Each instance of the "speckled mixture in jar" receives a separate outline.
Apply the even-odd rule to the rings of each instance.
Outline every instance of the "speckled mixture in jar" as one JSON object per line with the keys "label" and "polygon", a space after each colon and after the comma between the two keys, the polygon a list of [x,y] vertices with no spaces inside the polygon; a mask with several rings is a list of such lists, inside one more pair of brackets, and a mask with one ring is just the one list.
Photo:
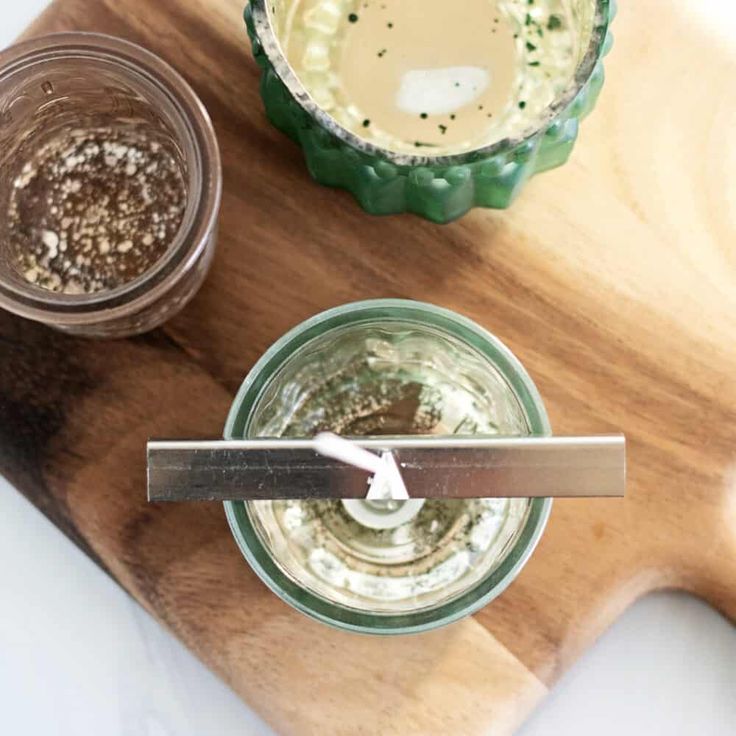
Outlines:
{"label": "speckled mixture in jar", "polygon": [[166,252],[181,224],[186,203],[186,184],[181,166],[171,148],[171,140],[152,129],[132,127],[128,129],[95,128],[67,130],[51,139],[22,164],[12,183],[6,214],[9,245],[16,267],[26,281],[51,291],[73,294],[86,294],[113,289],[136,278],[152,267]]}

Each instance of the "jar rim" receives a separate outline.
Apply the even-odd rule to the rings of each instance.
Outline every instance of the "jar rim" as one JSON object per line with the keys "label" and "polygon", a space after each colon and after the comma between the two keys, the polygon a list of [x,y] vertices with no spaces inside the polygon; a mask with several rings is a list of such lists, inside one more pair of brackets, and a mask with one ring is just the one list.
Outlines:
{"label": "jar rim", "polygon": [[162,298],[198,261],[216,224],[221,199],[222,181],[220,152],[212,123],[206,108],[187,81],[170,65],[154,53],[132,42],[110,35],[87,32],[63,32],[46,35],[16,44],[0,52],[0,81],[31,70],[37,65],[72,59],[87,59],[108,64],[128,75],[129,80],[160,99],[174,111],[181,128],[176,131],[184,148],[189,171],[187,200],[181,225],[165,254],[148,269],[137,277],[114,288],[88,294],[74,295],[38,289],[22,289],[0,272],[0,306],[24,317],[51,323],[60,321],[67,325],[85,325],[106,323],[140,311]]}
{"label": "jar rim", "polygon": [[[246,436],[249,421],[261,395],[273,377],[294,352],[315,338],[333,330],[379,320],[396,321],[429,325],[469,344],[493,363],[519,402],[532,434],[550,435],[551,429],[543,401],[531,378],[520,362],[500,340],[475,322],[452,311],[423,302],[395,299],[377,299],[346,304],[318,314],[291,329],[274,343],[255,364],[244,380],[231,406],[223,433],[226,440]],[[425,631],[442,626],[474,613],[501,593],[518,574],[533,552],[545,528],[551,510],[552,498],[532,498],[523,527],[508,553],[495,569],[459,596],[442,604],[415,612],[396,614],[365,612],[330,601],[307,590],[288,577],[278,566],[260,538],[247,512],[244,502],[224,502],[225,511],[232,533],[241,552],[263,582],[279,597],[306,615],[336,628],[371,634],[403,634]]]}
{"label": "jar rim", "polygon": [[604,53],[611,12],[615,0],[593,0],[595,7],[590,38],[585,53],[575,69],[575,74],[569,84],[533,123],[517,136],[508,136],[487,145],[456,153],[438,155],[426,154],[420,155],[397,152],[361,138],[342,125],[315,102],[288,61],[274,30],[271,20],[271,3],[266,0],[250,0],[249,4],[256,36],[275,73],[304,111],[324,129],[352,148],[370,156],[378,156],[398,166],[412,167],[431,166],[452,167],[490,158],[523,145],[548,127],[575,99],[591,78],[599,60]]}

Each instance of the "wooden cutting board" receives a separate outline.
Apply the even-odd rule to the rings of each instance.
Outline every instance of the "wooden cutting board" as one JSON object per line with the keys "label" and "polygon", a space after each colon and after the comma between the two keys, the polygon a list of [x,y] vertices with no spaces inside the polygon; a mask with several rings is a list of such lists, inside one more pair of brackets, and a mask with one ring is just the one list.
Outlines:
{"label": "wooden cutting board", "polygon": [[[736,87],[736,29],[718,14],[716,0],[639,0],[621,5],[605,91],[568,166],[536,178],[509,212],[476,211],[451,226],[439,227],[409,216],[375,219],[362,213],[349,196],[311,183],[297,148],[266,123],[258,96],[258,78],[241,19],[241,0],[59,0],[28,30],[28,35],[68,29],[104,31],[131,39],[162,55],[191,81],[213,115],[226,166],[219,249],[211,276],[197,299],[162,332],[114,344],[73,339],[5,314],[0,317],[0,470],[284,735],[501,735],[511,733],[566,668],[638,595],[665,587],[689,590],[736,618]],[[300,616],[267,591],[244,562],[229,534],[221,508],[211,505],[147,506],[145,499],[145,441],[148,436],[218,435],[237,385],[263,350],[289,327],[324,308],[377,295],[432,301],[473,317],[508,343],[538,383],[557,433],[626,432],[630,443],[630,484],[626,501],[558,501],[536,555],[506,593],[473,618],[431,634],[389,640],[339,633]]]}

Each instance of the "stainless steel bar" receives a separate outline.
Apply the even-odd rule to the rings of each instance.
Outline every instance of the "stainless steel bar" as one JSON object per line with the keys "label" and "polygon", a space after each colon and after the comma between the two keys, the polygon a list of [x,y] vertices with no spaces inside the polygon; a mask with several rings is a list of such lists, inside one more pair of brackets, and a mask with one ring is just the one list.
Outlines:
{"label": "stainless steel bar", "polygon": [[[388,437],[352,438],[360,446],[373,451],[393,451],[411,498],[541,497],[619,497],[624,495],[626,470],[624,437],[619,435],[592,437]],[[260,439],[240,441],[208,440],[151,440],[148,444],[148,497],[150,501],[200,501],[297,499],[366,498],[369,473],[318,454],[310,440]]]}

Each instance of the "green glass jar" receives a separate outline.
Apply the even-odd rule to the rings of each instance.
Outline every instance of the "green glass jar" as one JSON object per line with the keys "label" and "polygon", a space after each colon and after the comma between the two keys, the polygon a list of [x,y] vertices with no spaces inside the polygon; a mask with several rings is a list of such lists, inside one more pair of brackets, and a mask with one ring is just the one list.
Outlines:
{"label": "green glass jar", "polygon": [[[376,300],[345,305],[315,316],[284,335],[262,357],[247,376],[232,405],[223,436],[228,439],[268,436],[311,436],[326,429],[345,435],[453,434],[518,435],[551,433],[546,411],[535,386],[521,364],[499,340],[468,319],[432,305],[402,300]],[[424,502],[367,502],[373,515],[397,510],[391,504],[411,504],[396,525],[366,526],[346,501],[269,501],[225,503],[227,518],[242,553],[267,586],[289,604],[313,618],[342,629],[377,634],[394,634],[426,631],[467,616],[500,594],[521,570],[541,536],[551,509],[551,499],[518,499],[428,500]]]}
{"label": "green glass jar", "polygon": [[[343,101],[341,108],[335,105],[336,76],[330,66],[331,58],[363,45],[354,41],[334,42],[335,29],[346,27],[350,33],[362,14],[392,5],[346,0],[252,0],[244,12],[255,58],[262,70],[261,92],[269,120],[302,146],[309,172],[320,183],[349,190],[365,210],[375,215],[411,212],[441,224],[454,220],[473,207],[507,208],[531,175],[560,165],[568,159],[577,136],[580,120],[593,108],[604,79],[602,59],[613,41],[608,27],[615,10],[615,0],[512,0],[497,3],[504,21],[489,28],[489,45],[497,29],[504,28],[519,60],[508,101],[492,114],[462,98],[452,113],[445,103],[465,84],[477,85],[478,67],[468,79],[466,67],[450,66],[434,75],[439,95],[429,90],[430,113],[417,112],[415,136],[398,145],[365,114],[364,94]],[[476,116],[488,116],[490,128],[480,138],[476,136],[455,145],[442,145],[469,111]],[[304,59],[305,69],[298,69],[287,59],[291,36],[297,37],[298,53],[291,60]],[[301,7],[309,8],[308,28],[314,29],[315,41],[298,25]],[[414,88],[428,85],[426,70],[412,71]],[[462,18],[450,3],[437,6],[452,17]],[[453,83],[446,74],[457,69],[467,74]],[[392,22],[385,23],[386,38],[398,32]],[[372,61],[363,55],[355,63],[365,68]],[[392,49],[380,48],[371,56],[380,57]],[[450,41],[442,26],[435,33]],[[425,139],[430,130],[434,136],[429,144]],[[567,56],[563,59],[559,50],[564,46]]]}

